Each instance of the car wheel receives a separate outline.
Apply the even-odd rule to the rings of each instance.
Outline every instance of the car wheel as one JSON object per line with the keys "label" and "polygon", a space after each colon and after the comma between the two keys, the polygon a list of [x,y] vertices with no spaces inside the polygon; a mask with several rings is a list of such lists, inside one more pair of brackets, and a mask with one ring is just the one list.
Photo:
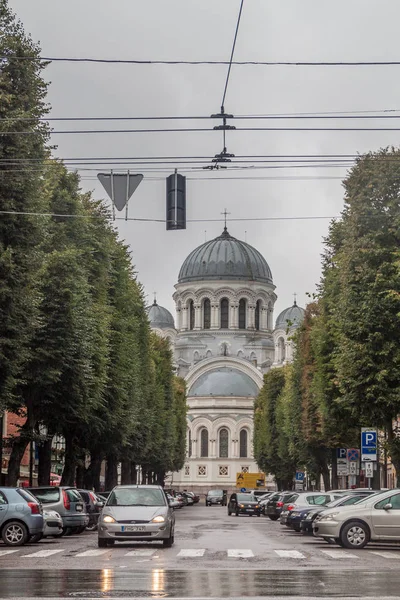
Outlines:
{"label": "car wheel", "polygon": [[89,531],[96,531],[98,528],[98,523],[93,523],[91,524],[87,526],[86,525],[86,530]]}
{"label": "car wheel", "polygon": [[107,547],[108,543],[107,545],[108,539],[98,538],[98,546],[99,548],[103,548]]}
{"label": "car wheel", "polygon": [[65,527],[64,529],[63,527],[63,534],[64,536],[68,536],[72,534],[73,528],[69,527]]}
{"label": "car wheel", "polygon": [[260,517],[262,515],[259,513],[257,513],[257,517]]}
{"label": "car wheel", "polygon": [[163,540],[163,546],[169,548],[173,546],[174,542],[174,533],[172,532],[171,536],[168,538]]}
{"label": "car wheel", "polygon": [[107,545],[110,546],[114,546],[115,542],[115,540],[107,540]]}
{"label": "car wheel", "polygon": [[294,531],[300,533],[301,530],[299,526],[293,526]]}
{"label": "car wheel", "polygon": [[40,541],[43,537],[43,533],[42,532],[31,536],[30,537],[29,542],[32,543],[36,543]]}
{"label": "car wheel", "polygon": [[228,516],[231,516],[232,512],[228,510]]}
{"label": "car wheel", "polygon": [[274,521],[277,521],[279,517],[276,515],[268,515],[269,518]]}
{"label": "car wheel", "polygon": [[239,515],[239,513],[237,510],[235,513],[236,517],[240,516]]}
{"label": "car wheel", "polygon": [[352,549],[359,549],[364,548],[369,541],[369,531],[366,525],[361,522],[354,521],[347,524],[343,529],[340,536],[340,540],[344,546],[344,547]]}
{"label": "car wheel", "polygon": [[2,530],[2,538],[4,543],[9,546],[19,546],[24,544],[28,541],[29,537],[28,531],[25,525],[17,521],[10,521]]}
{"label": "car wheel", "polygon": [[76,533],[79,534],[83,533],[86,529],[86,526],[81,526],[78,528],[77,529]]}

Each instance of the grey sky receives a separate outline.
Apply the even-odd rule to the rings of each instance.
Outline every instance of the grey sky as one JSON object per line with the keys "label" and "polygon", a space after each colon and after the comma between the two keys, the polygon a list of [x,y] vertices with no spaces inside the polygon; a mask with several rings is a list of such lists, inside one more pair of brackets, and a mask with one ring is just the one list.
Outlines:
{"label": "grey sky", "polygon": [[[179,60],[228,60],[230,53],[240,0],[8,0],[32,37],[41,43],[44,56]],[[399,60],[398,26],[400,15],[400,3],[389,0],[337,0],[333,2],[310,0],[245,0],[235,56],[236,60],[335,61]],[[47,68],[52,116],[115,116],[208,115],[219,111],[226,72],[226,66],[149,66],[54,63]],[[400,67],[299,67],[233,66],[225,110],[236,115],[400,109]],[[340,180],[321,179],[319,180],[187,181],[187,219],[219,218],[225,206],[233,218],[315,215],[338,215],[344,202]],[[306,292],[313,292],[320,276],[320,256],[329,221],[236,222],[228,225],[231,234],[252,244],[266,257],[272,271],[278,299],[274,315],[290,304],[295,290],[300,304],[306,305]],[[163,223],[131,223],[119,222],[120,236],[130,244],[138,275],[151,302],[153,289],[157,291],[158,301],[174,313],[172,295],[182,261],[194,247],[222,232],[222,223],[189,223],[186,231],[166,232]],[[222,150],[221,134],[216,132],[196,133],[54,135],[58,157],[186,156],[213,155]],[[234,154],[352,154],[398,143],[399,132],[228,132],[227,147]],[[165,218],[165,181],[146,181],[146,177],[130,201],[130,216]],[[344,176],[344,168],[313,169],[279,169],[232,172],[232,176]],[[55,129],[155,127],[155,122],[57,123]],[[320,121],[313,122],[313,126],[399,126],[400,121]],[[104,197],[102,187],[84,171],[83,189],[93,189],[96,198]],[[251,125],[274,126],[285,125],[305,127],[311,124],[305,121],[258,122]],[[179,127],[209,125],[182,121],[174,124]],[[205,171],[185,175],[211,177]]]}

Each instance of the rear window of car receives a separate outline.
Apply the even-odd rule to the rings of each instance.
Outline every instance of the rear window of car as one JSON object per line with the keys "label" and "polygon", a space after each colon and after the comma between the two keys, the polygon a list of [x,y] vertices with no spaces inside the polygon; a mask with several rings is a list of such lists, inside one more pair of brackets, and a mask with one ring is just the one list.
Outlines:
{"label": "rear window of car", "polygon": [[21,488],[20,487],[17,491],[17,493],[21,496],[28,502],[37,502],[37,498],[35,498],[35,496],[28,491]]}
{"label": "rear window of car", "polygon": [[58,502],[60,498],[60,492],[59,488],[47,488],[43,489],[37,488],[39,489],[33,488],[35,489],[30,490],[33,495],[44,504]]}
{"label": "rear window of car", "polygon": [[298,497],[298,494],[290,493],[286,493],[288,494],[284,494],[282,499],[284,503],[291,502],[295,501]]}
{"label": "rear window of car", "polygon": [[270,501],[275,501],[279,500],[279,499],[281,496],[281,494],[277,493],[279,494],[275,494],[270,497]]}
{"label": "rear window of car", "polygon": [[330,500],[330,496],[324,495],[319,495],[317,496],[308,496],[307,498],[307,502],[312,505],[326,505]]}
{"label": "rear window of car", "polygon": [[76,489],[71,488],[66,490],[67,495],[69,500],[73,502],[77,502],[82,501],[82,498],[80,494]]}
{"label": "rear window of car", "polygon": [[90,501],[89,496],[90,495],[86,492],[80,490],[79,493],[80,495],[87,504]]}

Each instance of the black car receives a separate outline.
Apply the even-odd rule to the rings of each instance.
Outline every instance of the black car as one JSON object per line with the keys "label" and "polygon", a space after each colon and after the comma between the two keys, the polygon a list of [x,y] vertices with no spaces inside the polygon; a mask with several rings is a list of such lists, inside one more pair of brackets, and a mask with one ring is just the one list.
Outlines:
{"label": "black car", "polygon": [[278,492],[272,495],[268,501],[266,506],[265,513],[271,520],[278,520],[282,511],[282,509],[285,503],[289,502],[290,498],[296,493],[292,491],[286,492]]}
{"label": "black car", "polygon": [[89,516],[89,523],[86,528],[91,531],[97,530],[98,521],[101,511],[105,503],[105,500],[97,495],[96,493],[90,490],[86,490],[78,489],[79,493],[84,501],[86,506],[86,511]]}
{"label": "black car", "polygon": [[209,491],[206,496],[206,500],[205,502],[206,506],[216,505],[220,505],[222,506],[226,505],[226,497],[223,491],[223,490],[214,489]]}
{"label": "black car", "polygon": [[257,515],[259,518],[261,514],[261,508],[256,497],[250,493],[233,493],[230,498],[228,505],[228,515],[234,514],[237,516],[240,514],[246,514],[250,516]]}

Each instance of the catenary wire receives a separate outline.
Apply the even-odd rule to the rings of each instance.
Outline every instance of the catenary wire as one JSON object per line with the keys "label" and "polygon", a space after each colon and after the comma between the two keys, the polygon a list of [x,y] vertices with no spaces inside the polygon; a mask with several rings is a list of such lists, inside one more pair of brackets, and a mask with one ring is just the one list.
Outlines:
{"label": "catenary wire", "polygon": [[[72,134],[81,135],[96,134],[122,134],[133,133],[137,134],[144,133],[183,133],[214,132],[214,128],[167,128],[163,129],[135,129],[83,130],[70,130],[50,131],[51,135]],[[400,131],[400,128],[387,128],[381,127],[377,128],[371,127],[309,127],[305,128],[295,127],[254,127],[240,128],[233,130],[234,132],[265,131],[295,131],[316,132],[321,131],[326,132],[330,131],[334,132],[345,131],[375,131],[379,132],[390,131]],[[29,135],[42,134],[41,130],[33,130],[31,131],[10,131],[0,132],[0,135]]]}
{"label": "catenary wire", "polygon": [[230,76],[233,58],[235,50],[236,44],[239,28],[243,7],[244,0],[241,0],[241,2],[238,16],[236,26],[233,43],[231,53],[225,84],[221,103],[222,111],[224,106],[228,87]]}

